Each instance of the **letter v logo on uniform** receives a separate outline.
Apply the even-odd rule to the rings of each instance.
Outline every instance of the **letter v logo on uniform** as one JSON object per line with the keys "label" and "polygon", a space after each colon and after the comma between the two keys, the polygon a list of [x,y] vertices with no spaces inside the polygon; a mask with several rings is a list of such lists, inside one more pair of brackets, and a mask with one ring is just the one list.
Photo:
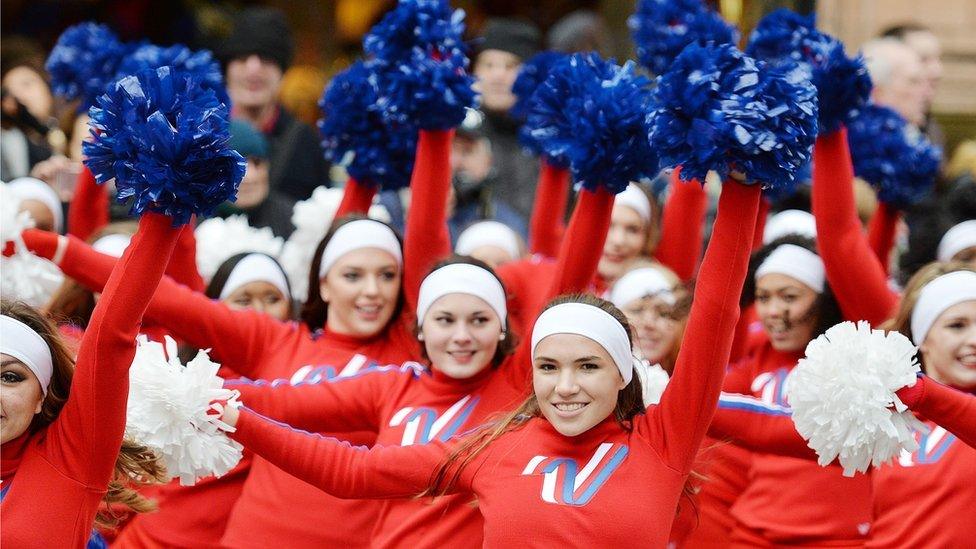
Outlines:
{"label": "letter v logo on uniform", "polygon": [[586,505],[595,495],[624,460],[628,453],[628,447],[622,444],[602,443],[581,471],[576,460],[569,458],[548,458],[544,456],[534,456],[523,470],[521,475],[534,475],[540,473],[544,475],[541,496],[544,501],[555,504],[578,506]]}

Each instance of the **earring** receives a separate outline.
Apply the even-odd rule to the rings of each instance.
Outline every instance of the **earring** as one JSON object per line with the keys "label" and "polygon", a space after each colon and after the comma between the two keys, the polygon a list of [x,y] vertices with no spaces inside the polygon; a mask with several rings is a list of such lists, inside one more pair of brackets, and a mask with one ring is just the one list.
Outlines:
{"label": "earring", "polygon": [[424,338],[423,333],[418,333],[417,338],[418,341],[424,341]]}
{"label": "earring", "polygon": [[499,337],[499,341],[504,341],[506,337],[506,335],[503,331],[503,333],[501,333]]}

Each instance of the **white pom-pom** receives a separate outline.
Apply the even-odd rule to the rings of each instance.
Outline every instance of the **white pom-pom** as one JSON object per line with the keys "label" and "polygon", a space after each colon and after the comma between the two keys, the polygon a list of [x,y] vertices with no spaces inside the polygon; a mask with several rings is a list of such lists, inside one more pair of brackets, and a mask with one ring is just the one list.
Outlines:
{"label": "white pom-pom", "polygon": [[0,293],[6,297],[22,301],[34,307],[40,307],[46,305],[50,298],[63,282],[64,277],[60,270],[52,263],[31,253],[24,244],[21,234],[24,230],[36,226],[28,211],[19,211],[20,200],[2,184],[0,188],[0,237],[5,248],[9,242],[13,242],[14,254],[9,257],[0,257]]}
{"label": "white pom-pom", "polygon": [[643,360],[635,361],[635,370],[639,377],[642,388],[643,401],[645,406],[658,404],[668,384],[670,378],[667,372],[658,364],[650,364]]}
{"label": "white pom-pom", "polygon": [[197,243],[196,257],[198,270],[203,278],[208,281],[212,278],[221,264],[229,258],[239,253],[250,252],[264,253],[277,259],[281,253],[284,241],[281,237],[276,237],[269,227],[256,228],[249,225],[246,215],[236,215],[223,219],[215,217],[206,220],[199,224],[194,232]]}
{"label": "white pom-pom", "polygon": [[[283,268],[288,275],[294,300],[304,301],[307,297],[310,266],[316,248],[327,232],[333,221],[343,197],[344,189],[321,187],[314,189],[311,198],[295,203],[291,220],[295,229],[283,247],[280,259]],[[373,205],[367,214],[371,218],[389,222],[390,216],[386,208],[381,205]]]}
{"label": "white pom-pom", "polygon": [[808,344],[805,358],[801,359],[788,379],[787,393],[796,429],[817,453],[822,466],[839,458],[846,477],[889,461],[904,450],[911,452],[918,448],[912,429],[924,429],[924,425],[916,419],[895,394],[896,390],[913,385],[920,369],[915,357],[916,349],[908,339],[899,333],[872,329],[867,322],[862,321],[857,324],[846,322],[836,325]]}
{"label": "white pom-pom", "polygon": [[237,406],[237,392],[223,388],[223,381],[217,374],[219,364],[212,362],[205,351],[201,351],[184,367],[178,360],[176,343],[167,336],[165,346],[139,335],[136,353],[130,372],[130,384],[125,435],[151,448],[164,460],[168,475],[180,478],[181,485],[193,485],[197,479],[213,475],[219,477],[231,470],[242,458],[242,446],[228,437],[226,432],[235,430],[219,419],[222,409],[213,402],[226,401],[226,406]]}

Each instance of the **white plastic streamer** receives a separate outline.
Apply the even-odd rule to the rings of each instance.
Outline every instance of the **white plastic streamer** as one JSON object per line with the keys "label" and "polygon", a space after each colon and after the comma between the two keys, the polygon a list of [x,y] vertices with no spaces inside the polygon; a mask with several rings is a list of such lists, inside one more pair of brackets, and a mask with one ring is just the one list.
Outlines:
{"label": "white plastic streamer", "polygon": [[198,270],[203,278],[209,282],[225,260],[239,253],[252,252],[264,253],[277,259],[281,254],[284,243],[283,239],[275,236],[269,227],[257,228],[250,226],[245,215],[236,215],[223,219],[216,217],[205,220],[198,225],[194,232],[197,244],[196,257]]}
{"label": "white plastic streamer", "polygon": [[808,344],[805,358],[801,359],[788,380],[787,393],[796,429],[817,453],[820,465],[826,465],[838,458],[845,476],[853,476],[855,471],[865,472],[869,466],[876,466],[890,461],[904,450],[911,452],[918,448],[912,430],[926,430],[895,394],[896,390],[913,385],[920,368],[915,356],[916,349],[908,339],[900,333],[872,330],[869,323],[862,321],[857,323],[844,322],[834,326]]}
{"label": "white plastic streamer", "polygon": [[136,354],[131,367],[126,429],[126,436],[151,448],[162,458],[171,477],[179,477],[181,485],[193,485],[198,479],[210,476],[220,477],[235,467],[242,457],[242,446],[228,437],[226,432],[236,430],[219,419],[224,407],[214,402],[226,402],[226,406],[238,406],[238,392],[223,388],[223,381],[217,374],[219,364],[212,362],[206,351],[201,351],[184,366],[178,359],[176,342],[167,336],[164,345],[140,335],[137,341]]}

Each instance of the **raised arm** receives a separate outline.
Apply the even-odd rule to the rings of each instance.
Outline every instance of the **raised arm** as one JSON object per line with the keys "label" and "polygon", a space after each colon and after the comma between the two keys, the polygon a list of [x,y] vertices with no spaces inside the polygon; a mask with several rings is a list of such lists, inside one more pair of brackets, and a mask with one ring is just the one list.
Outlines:
{"label": "raised arm", "polygon": [[113,271],[97,304],[79,349],[70,395],[63,409],[48,431],[48,455],[64,464],[66,474],[85,484],[103,489],[111,476],[123,437],[128,391],[128,371],[135,353],[135,342],[144,313],[174,248],[181,228],[173,228],[171,217],[146,212],[140,221],[139,230]]}
{"label": "raised arm", "polygon": [[334,219],[338,219],[349,214],[361,214],[366,215],[371,207],[373,199],[376,193],[376,187],[362,183],[354,178],[349,177],[344,188],[342,200],[335,214]]}
{"label": "raised arm", "polygon": [[681,471],[690,470],[714,412],[729,358],[738,312],[738,302],[746,274],[761,191],[758,185],[748,186],[729,181],[723,185],[713,232],[699,274],[687,327],[671,379],[658,407],[650,408],[644,420],[651,423],[652,440],[672,466]]}
{"label": "raised arm", "polygon": [[866,320],[875,325],[887,320],[897,305],[897,296],[889,289],[884,268],[871,249],[864,235],[856,212],[853,187],[853,169],[848,146],[846,128],[818,137],[814,149],[812,207],[816,222],[819,252],[825,264],[826,276],[846,319],[853,320]]}
{"label": "raised arm", "polygon": [[552,165],[544,157],[541,161],[541,166],[537,188],[530,221],[529,238],[529,252],[553,258],[557,256],[565,228],[563,219],[569,194],[570,180],[568,168],[562,168]]}
{"label": "raised arm", "polygon": [[707,205],[708,197],[701,183],[697,181],[684,182],[679,179],[680,167],[671,173],[669,184],[671,192],[663,211],[661,226],[661,238],[654,255],[656,259],[676,273],[681,280],[687,282],[693,278],[702,252],[703,243],[704,221]]}
{"label": "raised arm", "polygon": [[[547,294],[549,298],[568,293],[586,291],[593,281],[602,254],[607,233],[609,229],[614,200],[614,196],[602,186],[595,191],[580,189],[578,200],[559,251],[554,280]],[[534,319],[540,311],[532,311],[528,318]]]}
{"label": "raised arm", "polygon": [[891,252],[894,245],[896,231],[900,216],[899,210],[883,202],[879,202],[878,206],[869,223],[868,232],[868,240],[871,247],[883,268],[886,275],[890,274]]}
{"label": "raised arm", "polygon": [[451,168],[450,164],[453,130],[420,130],[414,167],[411,177],[411,200],[406,222],[404,249],[404,269],[403,286],[409,310],[415,310],[421,282],[436,262],[451,254],[450,238],[447,225],[447,203],[451,186]]}
{"label": "raised arm", "polygon": [[[336,497],[353,499],[368,498],[410,498],[426,490],[435,471],[449,451],[449,447],[437,441],[424,445],[357,447],[335,439],[292,429],[283,424],[276,423],[246,408],[242,408],[236,420],[236,431],[230,435],[247,448],[286,472]],[[225,412],[224,419],[229,420],[229,413]]]}
{"label": "raised arm", "polygon": [[972,448],[976,448],[976,396],[970,393],[965,393],[936,382],[926,376],[920,376],[914,386],[901,389],[896,393],[909,408],[946,429]]}
{"label": "raised arm", "polygon": [[[176,337],[200,348],[213,348],[213,354],[222,363],[234,365],[236,371],[242,375],[259,377],[263,354],[269,342],[298,327],[277,321],[266,315],[252,311],[232,311],[223,304],[191,290],[167,277],[163,277],[146,311],[145,318],[165,328]],[[64,273],[92,291],[102,292],[116,263],[116,258],[95,251],[88,244],[70,236],[65,237],[42,231],[28,230],[23,233],[24,241],[32,252],[55,262]]]}
{"label": "raised arm", "polygon": [[166,274],[175,281],[197,292],[204,292],[206,285],[198,270],[196,259],[196,243],[194,229],[194,224],[192,221],[183,228],[178,239],[177,244],[167,269]]}
{"label": "raised arm", "polygon": [[94,176],[88,168],[84,166],[77,178],[75,190],[68,209],[68,233],[82,240],[87,240],[100,229],[109,224],[110,220],[109,212],[110,202],[106,189],[97,183]]}

